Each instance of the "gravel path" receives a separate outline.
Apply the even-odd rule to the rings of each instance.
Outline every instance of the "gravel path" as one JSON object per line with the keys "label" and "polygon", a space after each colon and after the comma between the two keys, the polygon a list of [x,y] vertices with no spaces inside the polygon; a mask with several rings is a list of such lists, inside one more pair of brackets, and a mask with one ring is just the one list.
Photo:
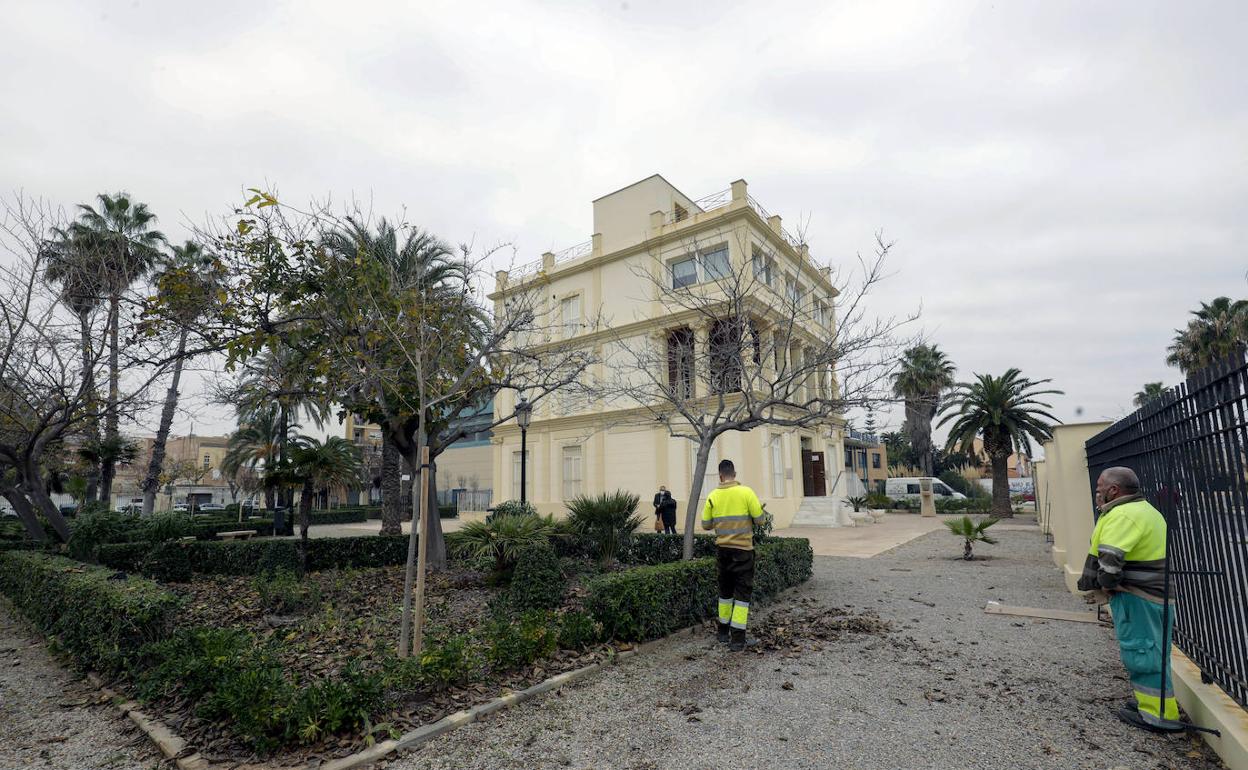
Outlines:
{"label": "gravel path", "polygon": [[160,766],[161,756],[146,736],[108,703],[98,704],[99,693],[83,680],[60,667],[46,651],[44,642],[14,617],[15,612],[6,601],[0,599],[0,770],[33,770],[37,768],[54,768],[58,770],[149,770]]}
{"label": "gravel path", "polygon": [[1110,710],[1131,697],[1110,629],[1087,624],[986,615],[982,610],[988,599],[1016,605],[1069,609],[1085,608],[1081,600],[1066,592],[1037,529],[1012,528],[998,533],[1000,544],[977,549],[989,559],[967,563],[952,558],[962,547],[946,533],[933,533],[869,560],[819,556],[813,580],[792,595],[855,611],[873,610],[894,627],[887,635],[848,635],[794,659],[777,653],[730,655],[708,643],[705,633],[682,635],[587,681],[456,731],[388,764],[389,770],[501,768],[614,768],[620,770],[847,767],[862,770],[909,768],[1172,768],[1207,770],[1221,766],[1197,738],[1146,735],[1118,722]]}

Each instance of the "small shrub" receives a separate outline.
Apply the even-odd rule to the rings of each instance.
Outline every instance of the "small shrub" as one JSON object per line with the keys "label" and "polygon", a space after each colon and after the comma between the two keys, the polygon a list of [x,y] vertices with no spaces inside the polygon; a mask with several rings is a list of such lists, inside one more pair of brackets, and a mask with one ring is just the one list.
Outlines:
{"label": "small shrub", "polygon": [[550,613],[540,612],[527,612],[517,622],[505,617],[497,617],[487,623],[485,632],[488,646],[486,658],[496,672],[519,668],[554,652],[558,641],[558,629]]}
{"label": "small shrub", "polygon": [[615,561],[621,548],[626,546],[642,523],[643,517],[635,512],[639,502],[639,495],[617,490],[611,493],[604,493],[594,496],[579,496],[568,502],[569,515],[567,520],[571,530],[586,540],[599,561],[605,564]]}
{"label": "small shrub", "polygon": [[492,520],[497,517],[526,515],[537,516],[537,510],[532,504],[527,501],[523,503],[517,500],[507,500],[499,503],[495,505],[487,520]]}
{"label": "small shrub", "polygon": [[321,594],[319,586],[312,581],[300,579],[294,571],[283,568],[271,573],[259,575],[253,579],[253,586],[257,590],[262,606],[269,612],[282,615],[301,614],[315,609],[320,604]]}
{"label": "small shrub", "polygon": [[852,496],[844,499],[844,502],[852,506],[854,511],[858,512],[867,505],[867,496]]}
{"label": "small shrub", "polygon": [[893,507],[893,502],[886,494],[879,492],[872,492],[866,497],[867,506],[873,509],[888,509]]}
{"label": "small shrub", "polygon": [[602,625],[587,613],[578,611],[571,611],[563,614],[559,619],[558,647],[562,649],[575,650],[581,650],[599,641],[602,635]]}
{"label": "small shrub", "polygon": [[186,514],[174,512],[156,513],[148,518],[139,520],[138,535],[140,539],[148,543],[162,543],[176,540],[180,538],[192,535],[194,529],[191,517]]}
{"label": "small shrub", "polygon": [[240,630],[226,628],[193,628],[179,630],[168,638],[145,646],[140,653],[142,663],[136,676],[136,687],[141,697],[148,700],[172,697],[179,694],[194,700],[212,691],[229,671],[254,663],[256,656],[252,653],[253,641]]}
{"label": "small shrub", "polygon": [[135,516],[107,510],[84,511],[74,519],[68,544],[68,552],[72,557],[81,561],[95,561],[97,548],[103,544],[130,541],[139,530],[139,519]]}
{"label": "small shrub", "polygon": [[555,549],[549,542],[536,542],[523,548],[519,553],[508,593],[512,606],[521,611],[531,610],[554,609],[560,605],[565,589],[565,581]]}
{"label": "small shrub", "polygon": [[495,577],[499,578],[510,574],[522,549],[537,542],[547,542],[556,529],[553,518],[534,515],[497,515],[489,522],[470,522],[459,530],[446,536],[447,545],[455,555],[472,561],[492,559]]}
{"label": "small shrub", "polygon": [[417,665],[416,682],[426,687],[436,690],[471,681],[478,667],[475,651],[477,645],[470,635],[456,634],[444,638],[427,640]]}

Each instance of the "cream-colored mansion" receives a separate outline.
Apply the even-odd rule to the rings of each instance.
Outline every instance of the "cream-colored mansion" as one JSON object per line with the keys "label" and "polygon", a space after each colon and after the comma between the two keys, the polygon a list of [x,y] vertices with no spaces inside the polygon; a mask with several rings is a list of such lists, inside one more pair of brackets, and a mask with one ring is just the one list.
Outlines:
{"label": "cream-colored mansion", "polygon": [[[835,323],[833,300],[836,295],[829,269],[815,264],[806,248],[748,194],[746,181],[736,181],[724,192],[694,201],[657,174],[593,201],[593,238],[582,246],[543,255],[540,261],[498,274],[492,299],[500,309],[508,296],[542,286],[542,300],[559,321],[555,335],[565,342],[582,338],[600,354],[591,377],[600,382],[630,375],[612,370],[612,346],[667,348],[667,361],[682,360],[673,346],[686,345],[691,354],[705,350],[714,321],[690,323],[665,299],[657,281],[669,281],[678,287],[710,286],[733,270],[759,279],[752,312],[782,323],[785,300],[807,303],[813,320],[801,333],[829,340]],[[624,489],[642,496],[641,512],[649,513],[651,496],[662,483],[678,498],[682,525],[696,459],[691,441],[675,437],[640,410],[612,399],[555,396],[539,401],[527,433],[527,497],[542,513],[563,513],[565,501],[577,495]],[[740,481],[754,488],[781,529],[794,523],[835,526],[855,523],[842,501],[848,487],[844,463],[843,422],[837,417],[802,429],[765,426],[720,436],[709,459],[702,497],[717,485],[716,465],[723,457],[735,461]],[[495,429],[492,441],[494,500],[520,498],[521,459],[519,427],[511,420]],[[707,379],[681,372],[677,362],[662,376],[685,377],[693,397],[709,396]],[[497,418],[513,413],[517,398],[506,392],[494,400]],[[833,390],[838,386],[830,370],[802,387]]]}

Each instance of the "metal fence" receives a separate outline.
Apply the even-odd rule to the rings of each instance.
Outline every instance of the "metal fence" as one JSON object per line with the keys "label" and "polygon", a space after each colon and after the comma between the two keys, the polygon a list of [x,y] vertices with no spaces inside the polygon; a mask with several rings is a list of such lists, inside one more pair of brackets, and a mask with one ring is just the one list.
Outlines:
{"label": "metal fence", "polygon": [[1086,442],[1091,484],[1104,468],[1121,465],[1134,469],[1140,477],[1145,496],[1164,514],[1168,524],[1171,596],[1176,600],[1175,643],[1201,670],[1203,679],[1215,682],[1240,704],[1248,707],[1248,454],[1248,363],[1242,349],[1229,359],[1200,371]]}

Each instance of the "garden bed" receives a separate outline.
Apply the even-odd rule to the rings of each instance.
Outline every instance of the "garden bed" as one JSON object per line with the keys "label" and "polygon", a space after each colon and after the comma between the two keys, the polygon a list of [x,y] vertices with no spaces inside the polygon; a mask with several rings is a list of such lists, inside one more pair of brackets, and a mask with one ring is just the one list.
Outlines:
{"label": "garden bed", "polygon": [[[427,581],[425,652],[419,660],[396,657],[403,579],[400,538],[365,537],[315,541],[324,552],[309,560],[309,566],[365,565],[314,571],[299,579],[290,571],[294,541],[157,545],[163,562],[184,564],[183,570],[144,570],[160,580],[118,576],[119,561],[106,568],[39,553],[0,553],[0,587],[81,666],[105,672],[128,695],[139,699],[210,761],[240,762],[282,751],[285,760],[312,761],[340,756],[561,673],[614,657],[620,649],[706,620],[715,610],[714,560],[705,557],[676,564],[678,538],[643,534],[620,553],[636,563],[603,567],[565,547],[563,558],[546,542],[520,551],[510,586],[497,574],[459,560]],[[759,601],[809,577],[812,557],[807,542],[790,538],[760,544],[756,594]],[[100,549],[107,556],[127,555],[115,547]],[[697,554],[707,553],[710,543],[699,539]]]}

